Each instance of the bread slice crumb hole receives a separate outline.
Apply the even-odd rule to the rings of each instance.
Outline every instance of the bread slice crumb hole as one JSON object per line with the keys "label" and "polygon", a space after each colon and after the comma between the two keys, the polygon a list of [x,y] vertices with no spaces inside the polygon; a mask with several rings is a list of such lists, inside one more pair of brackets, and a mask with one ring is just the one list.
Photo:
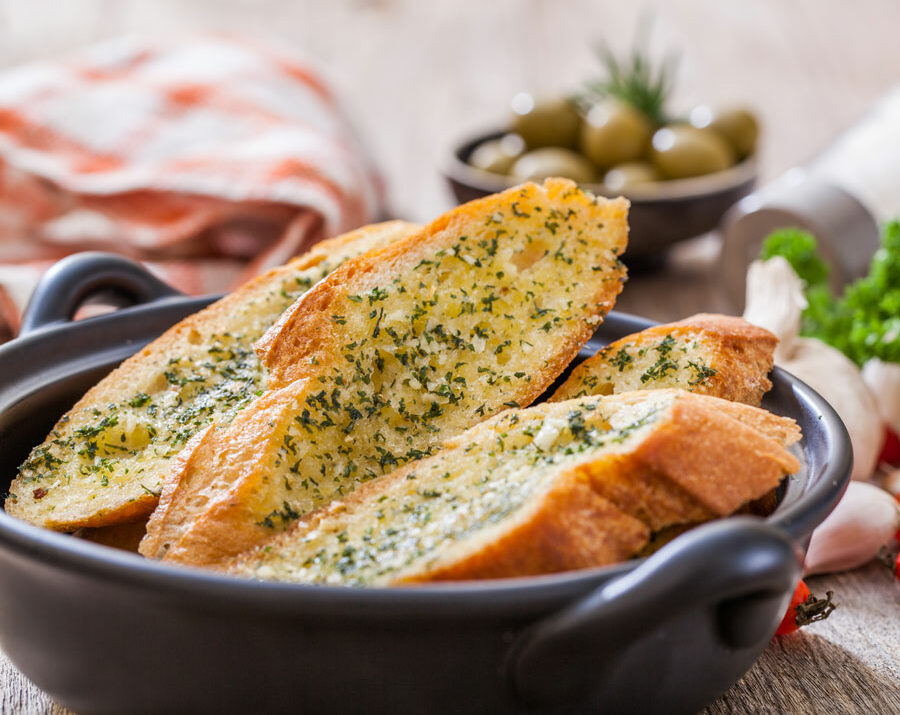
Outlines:
{"label": "bread slice crumb hole", "polygon": [[520,272],[526,271],[541,259],[549,253],[549,248],[543,241],[537,240],[533,240],[520,252],[512,254],[511,261]]}

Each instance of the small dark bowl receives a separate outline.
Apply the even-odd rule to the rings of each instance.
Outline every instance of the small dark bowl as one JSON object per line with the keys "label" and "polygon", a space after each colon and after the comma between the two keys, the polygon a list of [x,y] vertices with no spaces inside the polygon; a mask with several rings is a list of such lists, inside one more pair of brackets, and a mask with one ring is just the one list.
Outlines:
{"label": "small dark bowl", "polygon": [[[729,169],[705,176],[662,182],[646,187],[635,188],[623,194],[632,203],[629,215],[630,233],[625,259],[626,263],[653,261],[661,256],[672,244],[713,230],[730,207],[753,190],[757,177],[756,159],[752,156]],[[458,201],[462,203],[504,190],[515,184],[510,178],[473,168],[467,161],[474,149],[482,142],[503,136],[504,131],[493,131],[468,140],[449,153],[442,170]],[[596,195],[615,196],[605,185],[591,183],[583,186]]]}
{"label": "small dark bowl", "polygon": [[[379,713],[575,715],[588,712],[670,714],[695,712],[735,682],[753,663],[772,637],[796,584],[809,535],[837,502],[849,478],[851,454],[846,430],[831,407],[805,384],[776,368],[765,407],[798,420],[804,435],[797,449],[803,466],[780,490],[780,504],[769,518],[734,517],[703,525],[675,539],[651,557],[607,567],[537,577],[398,588],[352,588],[256,582],[193,569],[175,567],[32,526],[0,511],[0,646],[25,675],[56,700],[80,713]],[[90,385],[178,320],[208,304],[211,299],[179,296],[128,260],[102,254],[85,254],[62,261],[46,275],[32,300],[22,336],[0,347],[0,473],[8,481],[29,450]],[[643,319],[611,313],[580,357],[594,353],[602,344],[650,325]],[[98,317],[68,323],[81,301],[99,293],[136,306]]]}

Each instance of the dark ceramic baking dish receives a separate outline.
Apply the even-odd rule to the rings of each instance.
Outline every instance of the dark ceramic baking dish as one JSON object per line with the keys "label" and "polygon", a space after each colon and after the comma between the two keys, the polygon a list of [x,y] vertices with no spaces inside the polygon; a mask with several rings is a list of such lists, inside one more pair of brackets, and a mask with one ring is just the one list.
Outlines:
{"label": "dark ceramic baking dish", "polygon": [[[766,406],[801,423],[804,469],[786,481],[777,510],[768,519],[729,518],[692,530],[648,558],[609,567],[542,577],[390,589],[359,589],[252,582],[163,564],[25,524],[0,512],[0,645],[21,671],[57,701],[80,713],[233,712],[363,713],[691,713],[723,692],[752,664],[769,641],[793,590],[809,534],[837,502],[848,480],[851,456],[847,433],[832,409],[806,385],[776,368]],[[210,301],[177,295],[130,262],[103,254],[87,254],[64,260],[49,272],[30,305],[22,336],[0,347],[0,458],[6,479],[58,418],[91,384],[170,325]],[[611,313],[583,354],[610,340],[649,325],[645,320]],[[100,293],[134,306],[76,323],[68,320],[83,300]]]}

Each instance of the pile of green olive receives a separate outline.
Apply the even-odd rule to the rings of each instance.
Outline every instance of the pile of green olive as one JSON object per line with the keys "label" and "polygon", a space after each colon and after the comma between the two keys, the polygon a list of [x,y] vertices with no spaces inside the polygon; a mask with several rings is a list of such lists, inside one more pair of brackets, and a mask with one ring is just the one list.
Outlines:
{"label": "pile of green olive", "polygon": [[700,176],[724,170],[754,153],[760,127],[753,113],[743,108],[713,109],[699,105],[682,121],[656,125],[642,112],[626,102],[608,96],[583,109],[567,99],[536,101],[528,94],[518,94],[512,101],[513,114],[509,132],[500,138],[488,140],[475,147],[468,159],[469,164],[481,170],[507,176],[516,181],[539,181],[550,176],[563,176],[581,183],[603,183],[612,191],[621,191],[662,181]]}

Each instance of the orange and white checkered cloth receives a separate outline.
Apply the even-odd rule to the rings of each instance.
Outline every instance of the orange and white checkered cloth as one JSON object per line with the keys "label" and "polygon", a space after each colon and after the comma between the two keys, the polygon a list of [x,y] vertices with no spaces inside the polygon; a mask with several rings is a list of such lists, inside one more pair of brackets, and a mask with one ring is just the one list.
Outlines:
{"label": "orange and white checkered cloth", "polygon": [[268,267],[280,264],[320,239],[374,220],[381,212],[381,185],[329,91],[309,68],[275,48],[227,37],[203,37],[187,41],[129,38],[103,43],[63,60],[32,64],[0,74],[0,332],[14,333],[26,300],[42,271],[55,260],[78,250],[110,250],[145,262],[159,276],[187,293],[200,294],[226,290]]}

